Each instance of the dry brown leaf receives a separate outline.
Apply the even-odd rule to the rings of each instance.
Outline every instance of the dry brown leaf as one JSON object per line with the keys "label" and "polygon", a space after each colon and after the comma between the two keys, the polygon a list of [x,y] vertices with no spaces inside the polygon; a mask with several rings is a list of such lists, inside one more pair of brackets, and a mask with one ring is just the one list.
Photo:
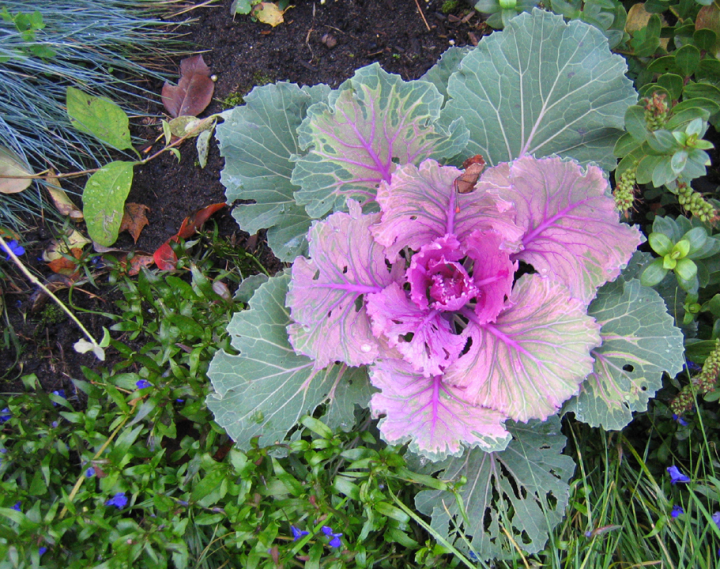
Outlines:
{"label": "dry brown leaf", "polygon": [[149,222],[145,213],[151,211],[149,207],[142,204],[130,203],[126,203],[124,207],[124,213],[119,232],[128,231],[131,235],[136,243],[144,227],[149,224]]}
{"label": "dry brown leaf", "polygon": [[48,247],[43,253],[42,257],[45,262],[50,262],[58,258],[62,257],[62,253],[67,253],[69,249],[78,248],[82,249],[86,245],[92,242],[76,230],[72,230],[64,239],[53,240]]}
{"label": "dry brown leaf", "polygon": [[180,73],[181,77],[177,86],[173,86],[166,82],[162,89],[162,101],[171,117],[188,116],[197,116],[210,104],[214,90],[214,84],[210,77],[210,70],[203,60],[202,55],[197,55],[181,60]]}
{"label": "dry brown leaf", "polygon": [[[63,256],[55,259],[48,263],[48,267],[55,273],[71,276],[77,273],[78,267],[76,262]],[[72,248],[69,253],[76,260],[82,256],[82,248]]]}
{"label": "dry brown leaf", "polygon": [[155,261],[152,255],[136,255],[129,261],[128,272],[128,276],[133,276],[138,275],[142,267],[148,267],[152,265]]}
{"label": "dry brown leaf", "polygon": [[61,215],[67,216],[74,220],[79,221],[83,220],[83,214],[68,196],[61,186],[60,181],[55,174],[54,170],[50,169],[46,178],[47,188],[50,194],[56,208]]}

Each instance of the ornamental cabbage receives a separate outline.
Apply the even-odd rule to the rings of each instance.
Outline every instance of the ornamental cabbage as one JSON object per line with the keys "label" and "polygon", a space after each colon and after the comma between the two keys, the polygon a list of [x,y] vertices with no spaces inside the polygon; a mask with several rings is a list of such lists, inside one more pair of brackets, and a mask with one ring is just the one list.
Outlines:
{"label": "ornamental cabbage", "polygon": [[339,362],[352,366],[368,365],[372,385],[380,390],[372,396],[370,404],[374,416],[384,416],[378,427],[388,443],[411,441],[411,449],[432,459],[461,455],[465,446],[501,451],[510,440],[503,422],[544,419],[556,413],[564,401],[577,394],[582,381],[594,368],[590,351],[601,344],[599,325],[586,312],[599,286],[616,278],[642,240],[639,230],[621,223],[601,170],[591,165],[585,171],[571,159],[526,157],[488,169],[472,193],[458,194],[454,182],[463,172],[430,159],[399,167],[377,190],[378,213],[363,213],[359,203],[349,200],[349,212],[338,212],[314,224],[309,233],[309,259],[301,257],[294,262],[287,300],[292,322],[287,331],[294,350],[311,358],[317,371]]}

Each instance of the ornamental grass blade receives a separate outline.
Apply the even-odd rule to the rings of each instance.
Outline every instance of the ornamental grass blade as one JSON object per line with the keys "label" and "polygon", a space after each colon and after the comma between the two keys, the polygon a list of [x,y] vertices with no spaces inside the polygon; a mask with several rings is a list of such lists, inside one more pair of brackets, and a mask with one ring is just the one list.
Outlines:
{"label": "ornamental grass blade", "polygon": [[180,79],[177,87],[165,82],[162,89],[162,102],[171,117],[190,116],[197,116],[210,104],[214,90],[214,83],[210,78],[211,71],[205,63],[201,54],[182,59],[180,67]]}
{"label": "ornamental grass blade", "polygon": [[666,371],[672,378],[682,370],[685,362],[683,333],[673,325],[673,318],[667,311],[664,301],[657,291],[642,285],[639,280],[622,276],[614,282],[607,284],[598,291],[597,297],[590,305],[588,312],[601,326],[602,345],[591,352],[595,361],[593,371],[582,384],[579,395],[565,405],[564,412],[574,412],[577,418],[595,427],[602,427],[608,430],[620,430],[632,421],[632,412],[646,410],[648,401],[662,385],[662,377]]}
{"label": "ornamental grass blade", "polygon": [[[507,424],[513,439],[504,451],[489,453],[476,449],[466,452],[464,456],[447,461],[441,478],[450,481],[465,477],[468,481],[458,491],[468,517],[464,518],[453,493],[440,491],[422,491],[416,496],[415,503],[419,511],[432,517],[431,526],[461,550],[466,550],[465,537],[479,558],[500,560],[517,556],[517,547],[530,554],[540,552],[547,541],[549,533],[563,518],[569,499],[570,488],[568,482],[574,471],[575,465],[571,457],[561,454],[567,440],[560,431],[560,420],[555,416],[544,422],[532,421],[527,424]],[[503,528],[513,539],[512,544],[507,538]]]}
{"label": "ornamental grass blade", "polygon": [[245,97],[246,104],[223,113],[224,122],[217,127],[216,132],[221,154],[227,162],[221,173],[221,181],[226,188],[226,197],[229,204],[237,200],[250,200],[255,203],[238,205],[233,209],[233,214],[241,229],[252,235],[263,229],[268,229],[267,238],[273,253],[282,261],[290,262],[307,251],[306,235],[312,221],[304,209],[296,204],[293,194],[298,188],[290,182],[294,164],[289,158],[300,153],[297,141],[296,129],[302,121],[309,106],[327,98],[330,88],[323,85],[310,88],[282,82],[257,88]]}
{"label": "ornamental grass blade", "polygon": [[425,81],[404,81],[398,76],[387,73],[376,63],[360,69],[337,90],[332,92],[327,102],[313,105],[298,131],[300,147],[309,152],[298,159],[292,174],[292,182],[302,188],[294,194],[298,204],[304,204],[309,215],[315,219],[343,207],[346,197],[374,201],[378,184],[382,181],[388,182],[397,164],[418,163],[427,158],[449,158],[461,152],[468,142],[462,118],[442,124],[439,119],[443,97],[434,85]]}
{"label": "ornamental grass blade", "polygon": [[638,98],[626,73],[627,67],[623,57],[610,53],[605,36],[597,29],[577,19],[565,24],[563,17],[534,8],[532,13],[523,13],[512,19],[503,31],[483,38],[476,49],[462,60],[459,70],[450,77],[448,88],[450,99],[442,114],[448,120],[463,117],[470,132],[466,155],[481,154],[491,166],[526,155],[571,157],[584,164],[594,162],[609,171],[617,164],[612,152],[615,142],[623,132],[625,110]]}
{"label": "ornamental grass blade", "polygon": [[343,365],[333,365],[324,370],[314,372],[312,359],[296,355],[288,341],[286,328],[290,321],[285,304],[289,275],[272,277],[259,288],[250,301],[248,310],[236,314],[228,327],[233,347],[241,353],[236,356],[219,350],[207,371],[215,391],[207,397],[207,404],[218,422],[242,450],[251,449],[251,439],[259,436],[259,446],[270,446],[282,441],[303,415],[312,414],[318,406],[329,399],[331,407],[329,417],[338,417],[339,424],[347,420],[347,406],[366,403],[366,388],[350,392],[357,394],[358,401],[338,401],[345,409],[332,410],[338,385],[345,381],[368,383],[364,370],[352,370]]}

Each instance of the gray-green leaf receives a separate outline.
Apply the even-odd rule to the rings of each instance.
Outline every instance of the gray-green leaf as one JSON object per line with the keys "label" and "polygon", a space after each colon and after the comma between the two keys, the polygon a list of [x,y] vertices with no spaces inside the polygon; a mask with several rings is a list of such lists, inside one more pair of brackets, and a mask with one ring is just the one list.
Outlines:
{"label": "gray-green leaf", "polygon": [[584,164],[594,162],[607,170],[614,170],[613,146],[623,131],[625,110],[636,101],[636,94],[625,74],[627,68],[623,58],[610,52],[604,35],[594,27],[576,20],[566,24],[561,16],[533,8],[532,13],[523,13],[512,20],[503,32],[485,37],[476,49],[462,60],[459,70],[451,76],[448,89],[451,98],[443,113],[449,119],[464,117],[470,133],[470,141],[466,149],[468,155],[481,154],[491,166],[529,154],[538,158],[554,154],[571,157]]}
{"label": "gray-green leaf", "polygon": [[595,360],[594,369],[581,386],[580,393],[565,405],[564,411],[574,411],[577,418],[593,426],[613,430],[620,430],[632,420],[632,412],[646,410],[648,401],[661,386],[663,373],[668,372],[672,377],[682,370],[684,362],[683,333],[673,325],[673,318],[668,313],[662,297],[653,289],[642,285],[639,280],[631,277],[637,272],[632,266],[631,271],[622,274],[617,280],[602,287],[587,311],[601,324],[602,345],[591,352]]}
{"label": "gray-green leaf", "polygon": [[569,497],[568,481],[574,471],[575,465],[571,457],[561,455],[567,439],[560,433],[560,421],[556,415],[544,422],[533,420],[528,423],[506,424],[513,438],[505,451],[487,453],[475,448],[462,457],[448,460],[441,478],[445,480],[456,480],[461,476],[467,477],[467,483],[459,490],[467,515],[469,526],[464,522],[454,497],[449,491],[423,491],[418,494],[415,501],[419,511],[432,517],[432,527],[464,550],[462,535],[471,537],[471,545],[481,559],[502,559],[517,553],[500,528],[510,531],[516,544],[529,553],[540,552],[547,540],[549,531],[562,520]]}
{"label": "gray-green leaf", "polygon": [[225,185],[228,204],[238,200],[251,200],[256,203],[238,205],[232,212],[242,230],[253,234],[264,228],[268,229],[268,242],[277,258],[288,262],[306,251],[307,243],[305,237],[311,221],[304,208],[295,204],[293,194],[298,188],[290,180],[294,165],[289,158],[299,153],[296,131],[310,105],[326,99],[330,89],[324,85],[308,88],[282,82],[257,88],[245,97],[246,104],[223,113],[224,122],[215,129],[221,154],[226,160],[226,165],[221,174],[221,182]]}
{"label": "gray-green leaf", "polygon": [[[367,405],[369,386],[365,369],[334,365],[322,370],[314,370],[312,359],[296,355],[288,341],[287,328],[289,317],[285,304],[289,275],[275,276],[260,287],[250,301],[250,308],[235,315],[228,327],[232,344],[241,354],[237,356],[222,351],[218,352],[211,363],[208,373],[215,391],[208,396],[207,403],[217,422],[225,429],[239,448],[246,450],[251,447],[251,438],[259,436],[259,446],[269,446],[285,439],[287,433],[303,415],[313,413],[317,406],[329,399],[330,407],[327,417],[332,419],[328,426],[349,428],[349,414],[355,403]],[[350,392],[356,399],[343,399]],[[341,386],[343,382],[351,382],[352,386]]]}

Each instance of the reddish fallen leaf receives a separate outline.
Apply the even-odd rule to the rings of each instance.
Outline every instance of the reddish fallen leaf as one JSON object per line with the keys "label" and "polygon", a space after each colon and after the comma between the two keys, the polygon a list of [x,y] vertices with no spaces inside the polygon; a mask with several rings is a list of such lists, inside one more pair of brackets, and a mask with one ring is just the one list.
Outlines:
{"label": "reddish fallen leaf", "polygon": [[182,223],[180,229],[177,234],[178,237],[186,239],[194,235],[199,228],[215,213],[227,205],[224,203],[216,203],[196,211],[185,219]]}
{"label": "reddish fallen leaf", "polygon": [[224,207],[226,203],[215,203],[200,209],[184,219],[177,234],[169,239],[154,252],[153,257],[157,266],[162,270],[174,270],[177,264],[177,257],[169,244],[173,241],[177,242],[180,238],[186,239],[194,235],[201,226],[215,213]]}
{"label": "reddish fallen leaf", "polygon": [[174,118],[181,116],[197,116],[210,104],[214,90],[214,83],[210,78],[210,70],[203,60],[202,55],[197,55],[182,60],[180,67],[180,79],[177,87],[165,82],[162,89],[162,101],[169,114]]}
{"label": "reddish fallen leaf", "polygon": [[[77,263],[72,260],[65,257],[64,255],[48,263],[48,267],[55,273],[71,276],[77,273],[78,267]],[[82,249],[78,248],[70,248],[70,253],[75,259],[79,259],[82,255]]]}
{"label": "reddish fallen leaf", "polygon": [[162,245],[154,252],[153,257],[156,264],[159,269],[169,271],[175,269],[177,262],[177,258],[169,243],[177,238],[173,237]]}
{"label": "reddish fallen leaf", "polygon": [[119,232],[128,231],[131,235],[136,243],[144,227],[149,224],[149,222],[145,213],[151,211],[149,207],[142,204],[130,203],[126,203],[124,207],[124,213]]}
{"label": "reddish fallen leaf", "polygon": [[155,263],[154,257],[149,255],[136,255],[129,261],[128,274],[130,276],[134,276],[138,274],[143,267],[148,267],[154,263]]}

